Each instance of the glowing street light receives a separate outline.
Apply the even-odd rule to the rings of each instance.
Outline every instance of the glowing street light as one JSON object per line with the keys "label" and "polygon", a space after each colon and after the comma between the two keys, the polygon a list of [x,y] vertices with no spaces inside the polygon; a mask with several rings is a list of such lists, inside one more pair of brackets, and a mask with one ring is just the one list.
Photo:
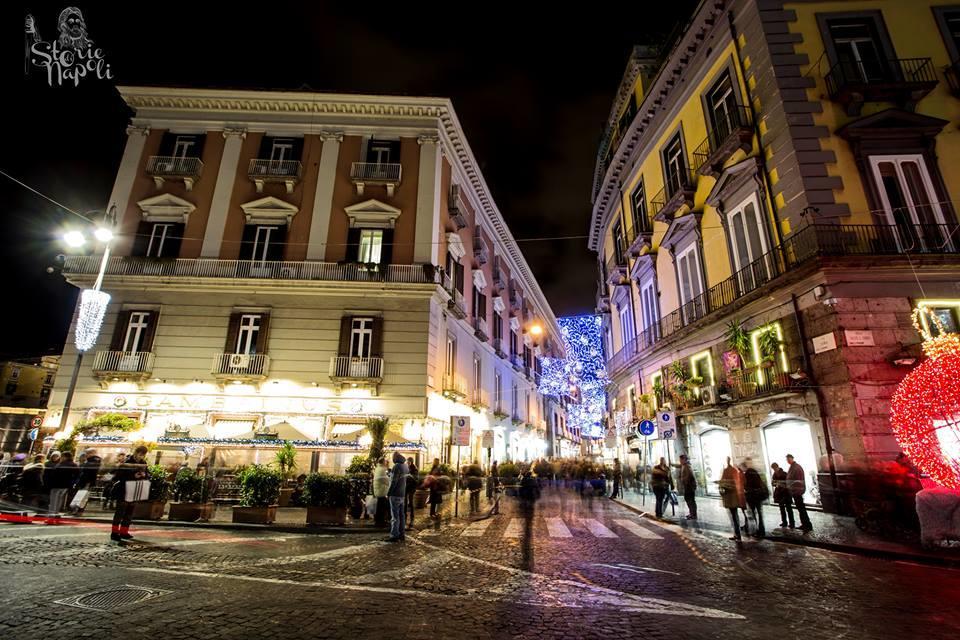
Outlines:
{"label": "glowing street light", "polygon": [[73,230],[64,234],[63,239],[66,244],[71,247],[76,248],[82,247],[86,241],[85,235],[80,230]]}
{"label": "glowing street light", "polygon": [[543,327],[539,324],[535,323],[530,327],[530,331],[533,336],[540,336],[543,332]]}

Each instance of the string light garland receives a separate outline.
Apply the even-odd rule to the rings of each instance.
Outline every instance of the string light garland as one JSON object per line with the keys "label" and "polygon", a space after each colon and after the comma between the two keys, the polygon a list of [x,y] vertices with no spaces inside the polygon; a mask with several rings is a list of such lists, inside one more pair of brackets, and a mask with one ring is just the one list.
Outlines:
{"label": "string light garland", "polygon": [[105,292],[93,289],[85,289],[81,294],[80,304],[75,331],[75,345],[79,351],[84,352],[92,348],[95,344],[100,331],[111,296]]}
{"label": "string light garland", "polygon": [[[904,378],[891,399],[891,427],[900,446],[917,466],[939,484],[950,489],[960,490],[960,335],[946,332],[942,321],[927,308],[919,307],[913,311],[913,324],[924,339],[922,347],[927,358]],[[936,333],[932,332],[931,325],[936,328]]]}
{"label": "string light garland", "polygon": [[582,437],[602,438],[603,434],[602,420],[606,404],[605,389],[608,382],[602,344],[602,321],[598,315],[581,315],[558,318],[562,339],[565,346],[566,358],[544,358],[542,363],[543,371],[539,388],[541,393],[552,396],[567,396],[580,400],[567,406],[567,426],[578,429]]}

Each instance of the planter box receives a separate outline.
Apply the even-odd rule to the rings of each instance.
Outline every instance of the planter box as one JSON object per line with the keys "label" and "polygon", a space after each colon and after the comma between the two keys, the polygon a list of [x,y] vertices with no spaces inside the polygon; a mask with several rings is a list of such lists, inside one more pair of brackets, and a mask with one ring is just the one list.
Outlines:
{"label": "planter box", "polygon": [[294,489],[290,488],[284,488],[280,490],[278,502],[278,507],[287,507],[292,506],[292,497]]}
{"label": "planter box", "polygon": [[277,505],[262,507],[234,507],[232,513],[232,521],[235,523],[272,524],[276,519]]}
{"label": "planter box", "polygon": [[207,503],[171,503],[167,520],[176,521],[192,522],[199,521],[209,521],[212,517],[214,505],[211,501]]}
{"label": "planter box", "polygon": [[135,502],[132,519],[147,520],[159,520],[163,517],[166,501],[162,500],[146,501]]}
{"label": "planter box", "polygon": [[327,524],[342,525],[346,523],[347,507],[323,507],[307,506],[306,523],[310,525],[321,524]]}

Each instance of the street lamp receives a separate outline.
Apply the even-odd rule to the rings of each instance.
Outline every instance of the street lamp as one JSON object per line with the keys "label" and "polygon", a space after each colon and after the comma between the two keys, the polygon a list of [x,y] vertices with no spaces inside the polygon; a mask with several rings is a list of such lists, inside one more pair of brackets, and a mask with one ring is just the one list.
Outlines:
{"label": "street lamp", "polygon": [[[103,224],[96,226],[93,232],[94,239],[105,246],[96,280],[92,288],[83,290],[80,297],[80,303],[75,330],[75,344],[78,354],[65,399],[60,421],[60,431],[66,429],[71,405],[83,359],[84,353],[94,346],[100,331],[110,298],[109,294],[101,290],[103,279],[110,255],[110,242],[114,235],[112,229],[116,222],[116,207],[112,206],[104,217]],[[84,245],[87,239],[82,230],[71,230],[64,234],[63,239],[69,246],[78,248]]]}

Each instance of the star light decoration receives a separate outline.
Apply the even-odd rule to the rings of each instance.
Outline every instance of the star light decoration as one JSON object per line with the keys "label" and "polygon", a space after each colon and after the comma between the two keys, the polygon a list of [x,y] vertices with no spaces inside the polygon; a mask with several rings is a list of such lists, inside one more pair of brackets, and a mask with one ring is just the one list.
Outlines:
{"label": "star light decoration", "polygon": [[107,293],[96,289],[85,289],[81,294],[80,304],[75,331],[75,344],[78,351],[84,352],[92,348],[96,343],[111,296]]}
{"label": "star light decoration", "polygon": [[[960,490],[960,335],[947,332],[941,320],[927,308],[919,307],[913,311],[913,325],[924,339],[922,347],[927,358],[904,378],[897,388],[891,401],[891,427],[900,446],[919,468],[944,487]],[[936,335],[930,330],[931,323],[936,329]]]}
{"label": "star light decoration", "polygon": [[542,362],[542,375],[539,389],[542,394],[558,397],[564,395],[580,400],[567,406],[567,425],[580,428],[583,437],[602,438],[604,434],[602,419],[606,404],[605,389],[608,382],[602,345],[602,321],[598,315],[583,315],[559,318],[558,322],[565,348],[566,358],[544,358]]}

